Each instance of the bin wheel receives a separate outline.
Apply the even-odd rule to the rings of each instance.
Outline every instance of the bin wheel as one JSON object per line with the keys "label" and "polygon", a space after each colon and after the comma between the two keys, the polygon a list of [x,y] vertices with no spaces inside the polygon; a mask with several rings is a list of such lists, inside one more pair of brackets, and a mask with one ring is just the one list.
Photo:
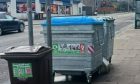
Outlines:
{"label": "bin wheel", "polygon": [[110,56],[109,61],[110,65],[111,63],[112,58]]}
{"label": "bin wheel", "polygon": [[70,81],[70,75],[66,75],[66,81]]}
{"label": "bin wheel", "polygon": [[90,75],[87,75],[87,82],[88,84],[92,84],[93,78],[92,74],[88,74]]}
{"label": "bin wheel", "polygon": [[100,75],[109,73],[110,71],[110,66],[106,67],[103,63],[99,68],[98,71],[99,76]]}
{"label": "bin wheel", "polygon": [[52,80],[54,84],[55,81],[55,72],[53,72],[53,73],[52,76],[53,74]]}

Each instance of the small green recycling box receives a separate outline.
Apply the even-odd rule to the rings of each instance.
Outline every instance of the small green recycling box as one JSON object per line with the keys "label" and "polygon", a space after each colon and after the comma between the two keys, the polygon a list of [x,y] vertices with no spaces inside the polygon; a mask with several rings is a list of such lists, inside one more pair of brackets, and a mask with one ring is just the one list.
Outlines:
{"label": "small green recycling box", "polygon": [[41,46],[21,46],[19,47],[18,47],[10,49],[4,53],[2,53],[0,54],[1,58],[7,60],[8,62],[10,77],[11,84],[52,84],[52,61],[51,52],[52,50],[50,48]]}

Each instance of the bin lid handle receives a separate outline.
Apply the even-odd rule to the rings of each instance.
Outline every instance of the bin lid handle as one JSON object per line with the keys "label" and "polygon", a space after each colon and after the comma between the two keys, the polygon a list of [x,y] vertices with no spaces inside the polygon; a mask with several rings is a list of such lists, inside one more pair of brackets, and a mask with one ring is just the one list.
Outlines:
{"label": "bin lid handle", "polygon": [[42,46],[18,46],[20,47],[13,48],[7,51],[6,54],[15,53],[36,53],[42,49],[44,47]]}

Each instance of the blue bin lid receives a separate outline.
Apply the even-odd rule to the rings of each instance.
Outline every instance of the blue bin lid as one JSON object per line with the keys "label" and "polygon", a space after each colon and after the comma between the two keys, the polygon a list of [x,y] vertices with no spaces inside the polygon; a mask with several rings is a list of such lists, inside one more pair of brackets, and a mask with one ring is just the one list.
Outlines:
{"label": "blue bin lid", "polygon": [[[101,25],[105,22],[103,20],[99,19],[86,16],[69,16],[65,17],[52,17],[51,20],[52,24],[51,22],[52,26],[61,26],[74,25]],[[47,26],[47,22],[45,21],[42,23],[40,24],[43,26]]]}

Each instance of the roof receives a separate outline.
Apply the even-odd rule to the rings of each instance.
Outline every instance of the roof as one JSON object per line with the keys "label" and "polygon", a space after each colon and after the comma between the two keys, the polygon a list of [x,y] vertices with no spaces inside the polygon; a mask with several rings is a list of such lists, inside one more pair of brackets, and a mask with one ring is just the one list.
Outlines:
{"label": "roof", "polygon": [[[28,1],[26,0],[16,0],[18,2],[20,2],[23,3],[21,2],[25,3]],[[35,0],[32,0],[32,2],[35,2]]]}
{"label": "roof", "polygon": [[[71,4],[70,1],[72,0],[62,0],[63,4]],[[17,0],[17,2],[22,3],[26,3],[28,1],[26,0]],[[3,2],[1,3],[6,2],[10,2],[10,0],[0,0],[0,2]],[[81,1],[79,0],[73,0],[73,3],[79,3]],[[40,0],[40,3],[46,3],[46,0]],[[52,2],[56,0],[51,0],[52,3],[54,3]],[[35,2],[35,0],[32,0],[32,2]]]}
{"label": "roof", "polygon": [[[52,17],[51,21],[52,23],[51,22],[52,26],[61,26],[74,25],[97,25],[102,24],[105,22],[103,20],[99,19],[86,16],[69,16],[65,17]],[[47,22],[45,21],[40,25],[45,26],[47,26]]]}
{"label": "roof", "polygon": [[[40,3],[46,3],[46,0],[40,0]],[[53,1],[55,0],[51,0],[51,4]]]}
{"label": "roof", "polygon": [[[63,4],[67,5],[71,4],[71,0],[59,0],[63,2]],[[73,3],[80,3],[81,0],[73,0]],[[46,3],[46,0],[40,0],[40,3]],[[52,4],[54,2],[52,1],[57,1],[55,0],[51,0]]]}
{"label": "roof", "polygon": [[81,0],[73,0],[73,3],[80,3]]}
{"label": "roof", "polygon": [[10,2],[10,0],[0,0],[0,2]]}
{"label": "roof", "polygon": [[[63,4],[70,4],[70,1],[72,0],[59,0],[63,2]],[[46,3],[46,0],[40,0],[40,3]],[[57,0],[51,0],[51,2],[55,1]]]}

